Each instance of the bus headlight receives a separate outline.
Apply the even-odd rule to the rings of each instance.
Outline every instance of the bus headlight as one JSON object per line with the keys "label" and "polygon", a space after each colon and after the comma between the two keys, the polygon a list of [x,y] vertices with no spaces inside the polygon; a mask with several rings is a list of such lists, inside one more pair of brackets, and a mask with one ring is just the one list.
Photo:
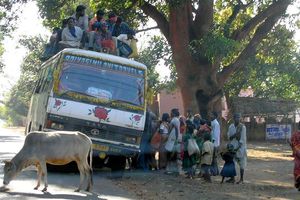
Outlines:
{"label": "bus headlight", "polygon": [[130,143],[134,143],[134,145],[137,141],[137,138],[132,136],[128,136],[125,138],[126,142]]}
{"label": "bus headlight", "polygon": [[52,122],[51,124],[51,128],[54,129],[59,130],[63,130],[64,129],[64,125],[63,124],[59,124],[59,123]]}

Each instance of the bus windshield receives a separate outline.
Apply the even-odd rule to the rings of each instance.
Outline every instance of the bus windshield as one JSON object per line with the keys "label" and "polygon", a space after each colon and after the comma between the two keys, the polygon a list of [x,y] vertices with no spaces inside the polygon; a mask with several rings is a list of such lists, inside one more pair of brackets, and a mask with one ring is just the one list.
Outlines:
{"label": "bus windshield", "polygon": [[[79,63],[63,62],[61,71],[59,79],[58,90],[58,94],[62,95],[71,92],[103,100],[110,102],[127,103],[137,106],[144,106],[144,72],[136,73],[136,71],[141,71],[131,67],[113,64],[102,61],[101,67],[98,66],[86,65]],[[76,95],[74,98],[76,99]]]}

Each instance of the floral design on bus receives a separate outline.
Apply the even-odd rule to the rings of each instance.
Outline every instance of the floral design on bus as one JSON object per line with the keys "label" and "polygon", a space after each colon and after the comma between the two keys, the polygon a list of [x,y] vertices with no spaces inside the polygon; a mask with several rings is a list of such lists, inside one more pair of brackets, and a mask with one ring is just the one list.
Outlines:
{"label": "floral design on bus", "polygon": [[112,111],[104,108],[105,107],[100,107],[98,106],[93,109],[89,109],[89,111],[88,115],[91,115],[93,113],[95,117],[99,119],[99,122],[104,121],[109,122],[109,116],[108,118],[109,112]]}
{"label": "floral design on bus", "polygon": [[129,118],[132,123],[132,125],[136,125],[137,126],[141,120],[142,116],[143,115],[136,115],[132,114],[130,118],[129,116]]}
{"label": "floral design on bus", "polygon": [[58,100],[60,99],[55,99],[55,102],[53,108],[55,108],[58,112],[61,108],[62,107],[66,106],[67,102],[66,101]]}

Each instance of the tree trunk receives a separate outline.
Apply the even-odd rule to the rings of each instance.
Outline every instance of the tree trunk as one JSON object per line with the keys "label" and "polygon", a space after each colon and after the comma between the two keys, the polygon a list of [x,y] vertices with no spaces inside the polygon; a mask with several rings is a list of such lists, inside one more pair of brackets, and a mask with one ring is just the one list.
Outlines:
{"label": "tree trunk", "polygon": [[180,88],[183,100],[184,108],[185,110],[190,109],[201,114],[202,118],[207,119],[209,112],[214,111],[220,111],[221,105],[218,105],[221,103],[221,99],[223,95],[222,90],[223,85],[219,84],[216,79],[216,73],[214,73],[209,69],[213,68],[209,66],[211,64],[206,64],[194,63],[190,56],[185,57],[180,53],[173,53],[175,64],[177,68],[178,78],[178,85]]}
{"label": "tree trunk", "polygon": [[[192,20],[192,16],[190,16],[191,10],[191,4],[187,1],[175,7],[170,7],[169,32],[168,42],[170,43],[178,77],[178,85],[180,88],[183,99],[185,114],[188,108],[195,112],[199,112],[203,118],[208,118],[208,112],[213,110],[214,105],[222,96],[221,90],[222,86],[218,84],[216,66],[211,63],[206,59],[195,59],[189,50],[189,44],[193,39]],[[211,24],[212,16],[211,19],[205,20]]]}

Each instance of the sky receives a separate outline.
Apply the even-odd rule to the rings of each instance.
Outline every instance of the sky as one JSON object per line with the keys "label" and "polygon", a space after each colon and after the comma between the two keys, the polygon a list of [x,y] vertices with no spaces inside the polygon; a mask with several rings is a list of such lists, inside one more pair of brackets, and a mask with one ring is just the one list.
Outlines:
{"label": "sky", "polygon": [[[15,84],[18,79],[20,75],[20,66],[26,54],[26,48],[18,46],[18,41],[23,35],[32,36],[40,34],[46,38],[50,36],[50,31],[43,27],[41,18],[38,13],[38,9],[34,1],[31,1],[23,6],[23,11],[21,15],[20,20],[18,20],[17,27],[18,27],[16,31],[14,31],[14,37],[12,38],[6,37],[4,41],[5,48],[5,52],[3,56],[3,60],[5,65],[3,74],[0,74],[0,99],[3,99],[4,94]],[[160,33],[157,29],[156,31],[151,32],[147,32],[147,35],[138,35],[137,38],[139,39],[138,46],[139,47],[146,45],[147,41],[146,39],[148,35]],[[160,72],[160,77],[163,78],[169,75],[169,71],[166,67],[160,66],[156,69]],[[287,12],[292,13],[299,12],[299,7],[294,6],[292,7],[290,6]],[[299,42],[299,48],[300,46],[300,30],[296,34],[296,38]]]}

